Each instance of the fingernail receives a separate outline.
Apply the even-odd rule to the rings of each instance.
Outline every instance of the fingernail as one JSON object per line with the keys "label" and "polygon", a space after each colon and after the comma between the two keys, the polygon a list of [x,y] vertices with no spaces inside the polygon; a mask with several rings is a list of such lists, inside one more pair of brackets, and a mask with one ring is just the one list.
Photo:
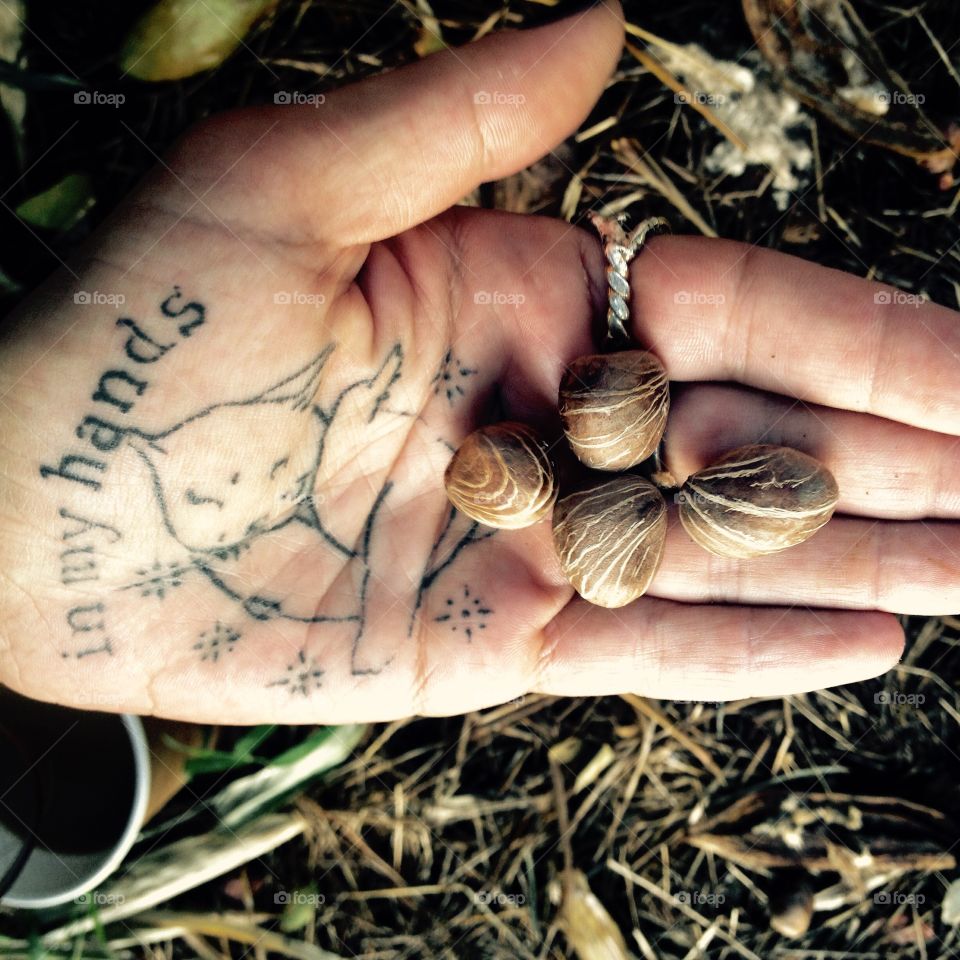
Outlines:
{"label": "fingernail", "polygon": [[522,25],[523,29],[535,28],[553,23],[585,12],[602,4],[604,0],[562,0],[555,6],[532,18],[525,18]]}

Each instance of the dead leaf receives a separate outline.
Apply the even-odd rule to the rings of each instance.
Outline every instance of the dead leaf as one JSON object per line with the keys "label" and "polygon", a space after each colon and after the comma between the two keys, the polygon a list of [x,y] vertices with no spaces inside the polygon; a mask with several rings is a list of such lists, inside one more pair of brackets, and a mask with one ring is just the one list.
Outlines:
{"label": "dead leaf", "polygon": [[603,905],[591,890],[585,875],[577,870],[571,869],[564,872],[562,900],[560,910],[560,924],[572,948],[580,960],[629,960],[626,944],[620,930]]}

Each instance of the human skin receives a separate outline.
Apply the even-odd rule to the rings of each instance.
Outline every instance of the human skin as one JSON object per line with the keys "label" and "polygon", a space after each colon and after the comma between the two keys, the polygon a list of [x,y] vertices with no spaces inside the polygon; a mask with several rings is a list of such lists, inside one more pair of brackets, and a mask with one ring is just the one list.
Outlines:
{"label": "human skin", "polygon": [[19,309],[0,344],[0,681],[32,697],[74,705],[223,723],[364,721],[465,712],[534,692],[584,695],[633,692],[656,697],[717,700],[798,692],[879,675],[897,662],[904,640],[895,613],[940,614],[960,609],[959,316],[939,305],[902,305],[875,284],[766,250],[696,237],[655,237],[633,265],[633,335],[661,358],[675,387],[665,457],[679,480],[730,448],[749,442],[788,443],[820,458],[836,475],[841,493],[838,515],[805,545],[750,562],[714,559],[686,539],[673,509],[663,565],[646,597],[618,611],[595,608],[573,595],[554,558],[549,522],[495,535],[450,512],[441,480],[453,446],[496,415],[557,432],[557,390],[564,364],[595,349],[590,330],[606,296],[601,248],[592,233],[560,221],[455,206],[476,185],[520,170],[559,143],[583,121],[615,66],[623,42],[619,8],[603,6],[532,32],[504,33],[332,93],[318,106],[258,107],[224,114],[195,128],[75,258]]}

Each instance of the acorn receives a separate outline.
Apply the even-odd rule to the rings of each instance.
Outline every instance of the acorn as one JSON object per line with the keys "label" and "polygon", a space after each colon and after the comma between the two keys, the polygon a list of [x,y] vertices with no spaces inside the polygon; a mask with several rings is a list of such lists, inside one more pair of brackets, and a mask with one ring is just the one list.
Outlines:
{"label": "acorn", "polygon": [[642,350],[626,350],[616,353],[588,355],[573,361],[564,372],[559,389],[559,408],[565,434],[576,456],[586,465],[594,469],[608,471],[625,470],[640,463],[655,451],[664,433],[669,407],[669,390],[666,370],[652,353]]}
{"label": "acorn", "polygon": [[468,436],[455,453],[445,472],[445,487],[450,502],[459,510],[472,519],[489,526],[504,529],[520,529],[536,523],[548,514],[556,499],[557,491],[554,469],[545,443],[526,425],[514,422],[504,422],[479,428]]}
{"label": "acorn", "polygon": [[566,495],[557,502],[553,518],[553,533],[556,550],[564,574],[581,597],[594,604],[608,608],[621,607],[644,595],[661,561],[667,528],[666,506],[662,496],[654,485],[637,476],[621,475],[595,484],[584,490]]}
{"label": "acorn", "polygon": [[713,554],[729,558],[751,558],[777,552],[807,540],[830,519],[838,502],[839,492],[833,475],[814,458],[792,448],[772,445],[748,445],[728,453],[713,465],[690,476],[684,484],[679,495],[679,513],[683,526],[694,541]]}

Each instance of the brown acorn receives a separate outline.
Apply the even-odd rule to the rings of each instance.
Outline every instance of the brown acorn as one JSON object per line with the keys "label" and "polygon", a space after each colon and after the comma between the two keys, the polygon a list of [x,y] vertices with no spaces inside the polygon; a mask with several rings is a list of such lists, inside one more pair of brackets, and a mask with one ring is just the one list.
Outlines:
{"label": "brown acorn", "polygon": [[839,490],[831,472],[812,457],[791,448],[771,445],[748,445],[728,453],[713,465],[689,477],[680,491],[679,515],[685,529],[694,541],[714,555],[731,558],[751,558],[780,551],[807,539],[829,520],[838,502]]}
{"label": "brown acorn", "polygon": [[559,408],[565,433],[574,452],[583,463],[594,469],[609,471],[625,470],[641,462],[655,451],[664,433],[669,407],[669,388],[665,368],[653,354],[642,350],[628,350],[615,353],[582,356],[568,366],[561,381],[559,393]]}
{"label": "brown acorn", "polygon": [[647,589],[660,563],[667,529],[666,506],[660,492],[648,481],[632,475],[621,475],[598,483],[585,490],[569,494],[558,501],[554,510],[553,531],[555,546],[564,574],[580,595],[591,603],[608,608],[621,607],[640,597]]}
{"label": "brown acorn", "polygon": [[532,525],[548,514],[557,496],[557,487],[546,444],[526,425],[513,422],[504,422],[475,430],[466,438],[456,452],[445,472],[445,487],[450,502],[470,518],[490,526],[505,529],[518,529]]}

